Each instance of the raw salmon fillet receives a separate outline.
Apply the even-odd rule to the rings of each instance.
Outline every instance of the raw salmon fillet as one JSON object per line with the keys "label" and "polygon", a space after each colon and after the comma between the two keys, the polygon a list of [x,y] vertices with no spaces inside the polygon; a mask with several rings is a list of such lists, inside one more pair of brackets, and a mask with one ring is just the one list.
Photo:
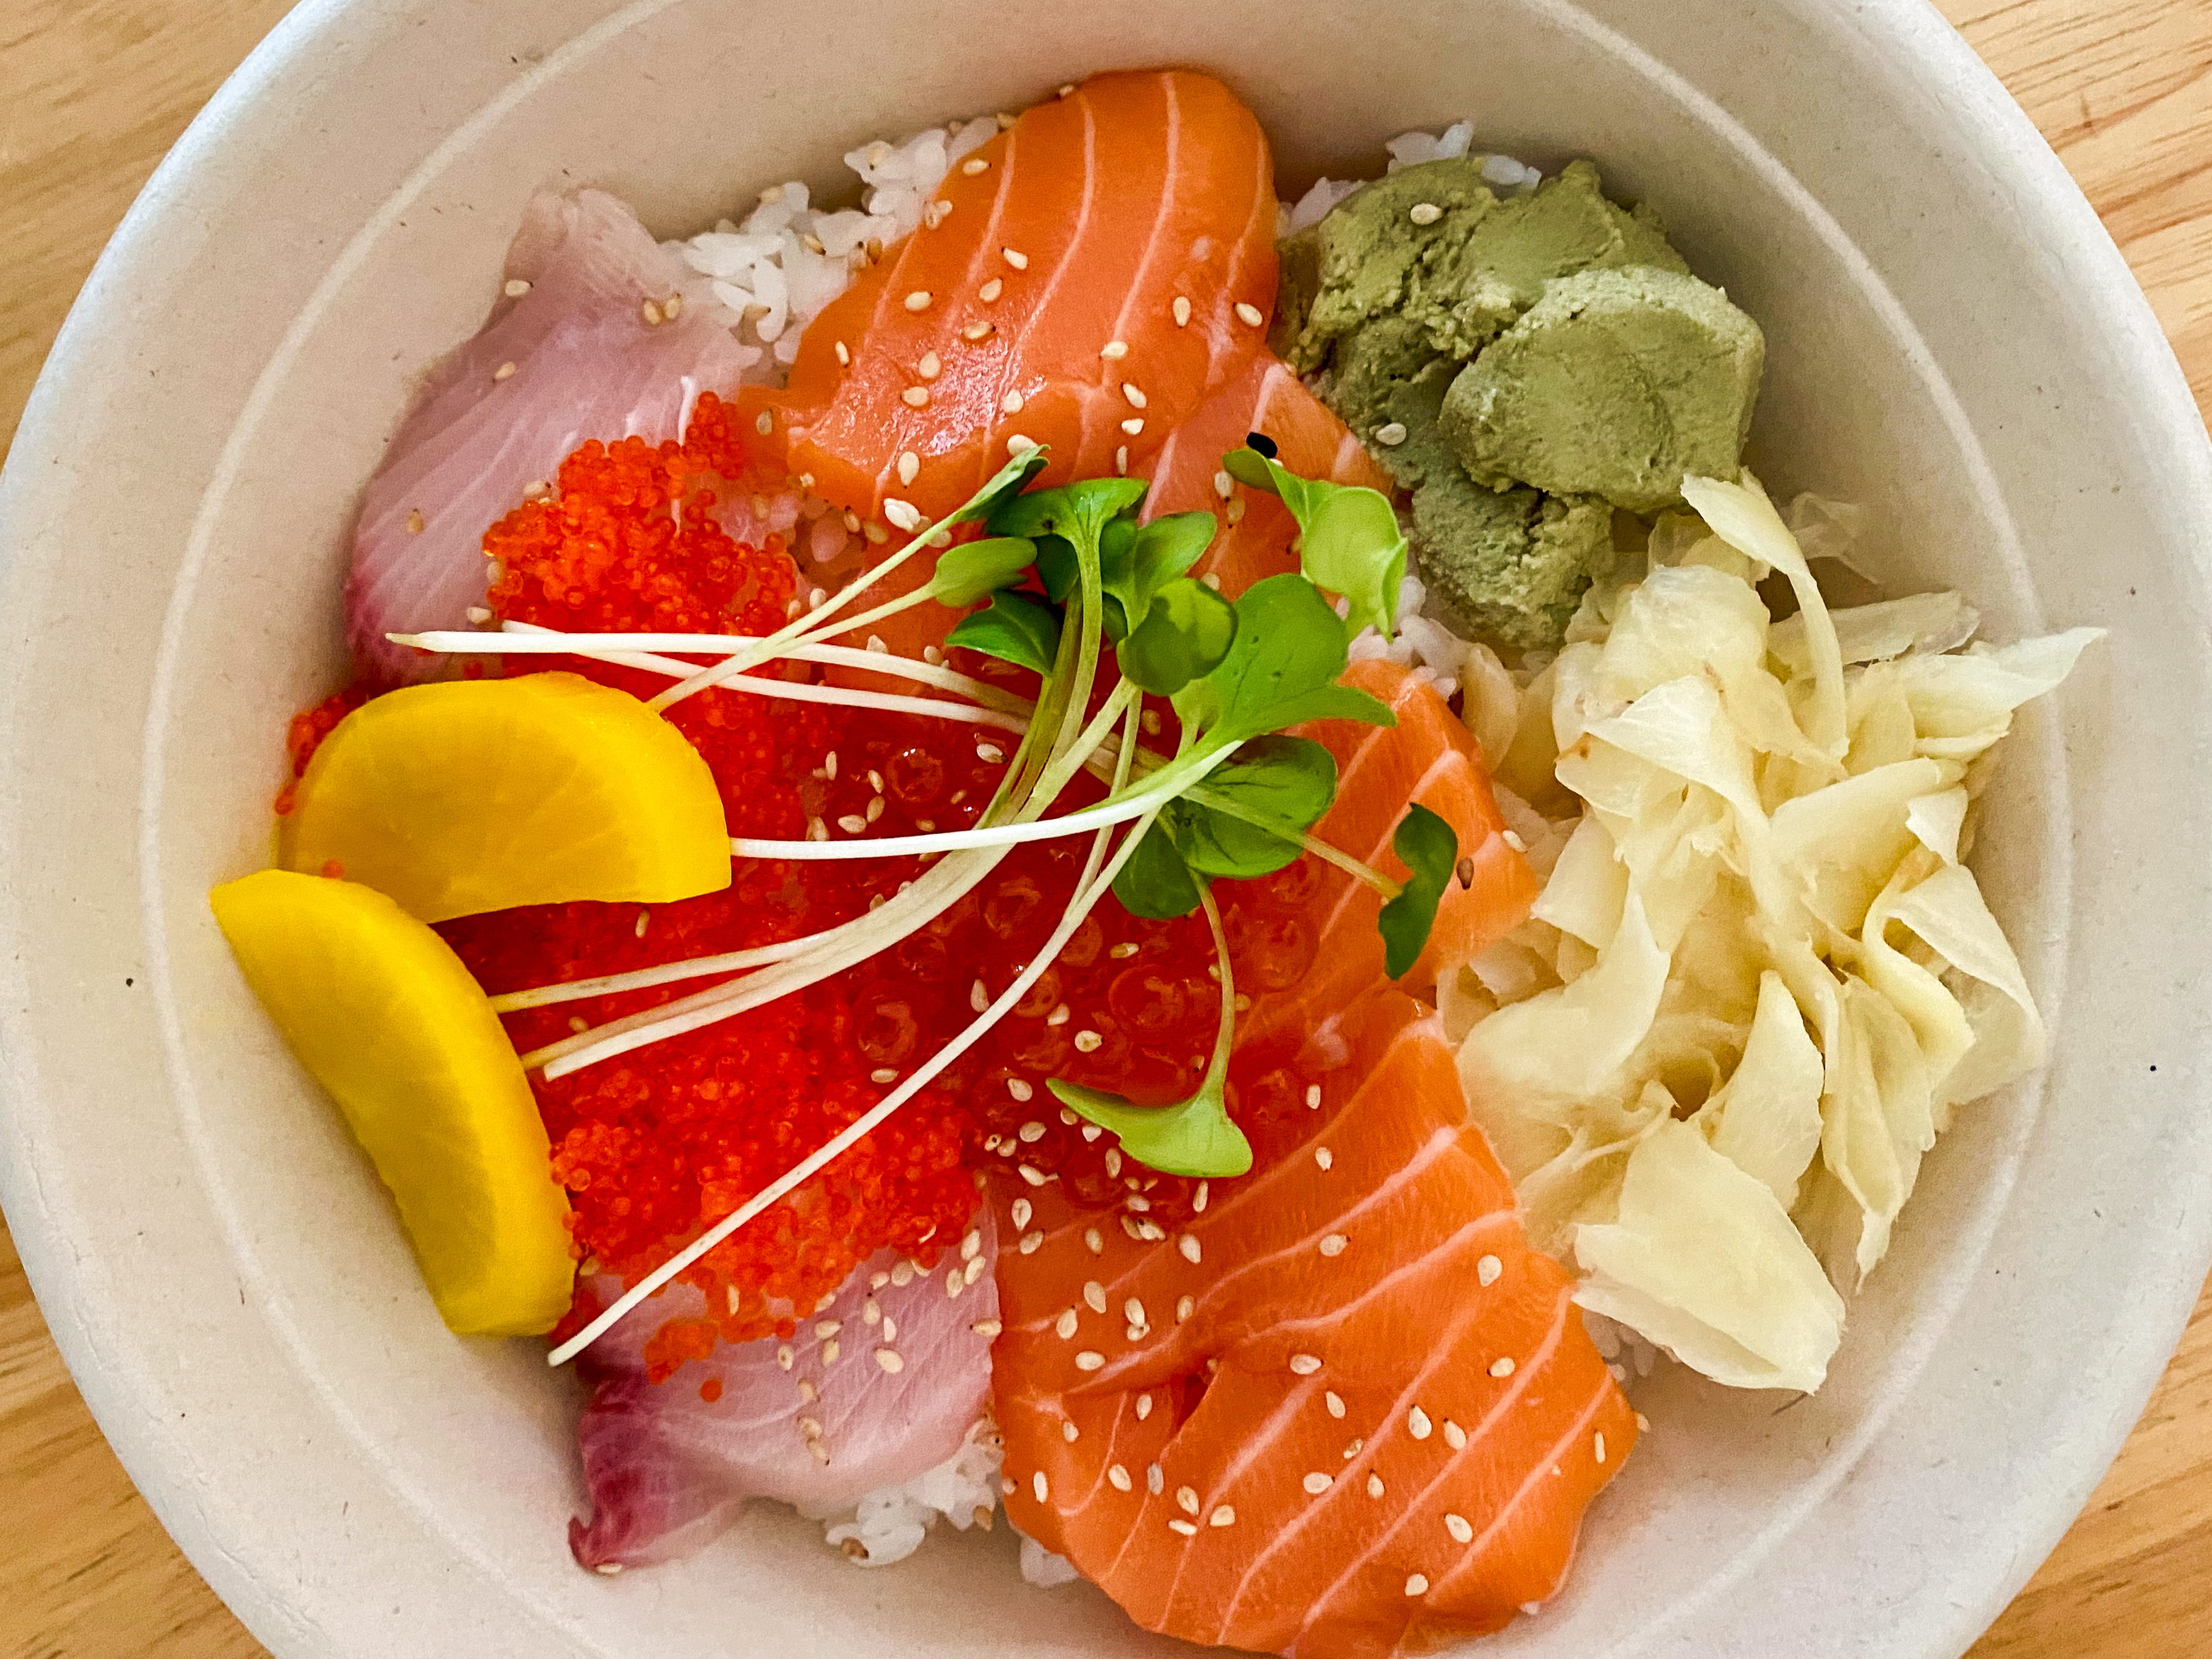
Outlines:
{"label": "raw salmon fillet", "polygon": [[[1033,109],[953,168],[915,233],[861,276],[809,326],[784,391],[746,392],[740,405],[769,449],[835,505],[898,531],[903,502],[927,522],[957,507],[1006,459],[1016,435],[1050,446],[1043,484],[1137,471],[1195,410],[1261,356],[1276,285],[1272,161],[1254,116],[1221,82],[1202,74],[1169,70],[1103,74]],[[879,630],[895,651],[940,641],[953,617],[931,604]],[[881,590],[887,599],[928,573],[919,559]]]}
{"label": "raw salmon fillet", "polygon": [[1566,1272],[1525,1243],[1510,1183],[1466,1115],[1453,1055],[1431,1012],[1401,991],[1377,982],[1339,1014],[1344,1056],[1312,1107],[1247,1125],[1257,1158],[1249,1176],[1213,1185],[1209,1204],[1182,1229],[1148,1241],[1048,1185],[1010,1208],[1035,1236],[999,1258],[1003,1330],[993,1358],[1011,1518],[1027,1535],[1067,1558],[1146,1627],[1193,1641],[1321,1659],[1379,1659],[1503,1626],[1521,1607],[1553,1595],[1571,1565],[1583,1510],[1633,1447],[1637,1420],[1583,1329]]}

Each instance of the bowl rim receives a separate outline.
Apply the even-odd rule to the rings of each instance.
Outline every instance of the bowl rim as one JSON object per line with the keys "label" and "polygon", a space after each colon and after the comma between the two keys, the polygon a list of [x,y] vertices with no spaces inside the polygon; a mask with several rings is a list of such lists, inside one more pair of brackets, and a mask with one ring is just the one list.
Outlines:
{"label": "bowl rim", "polygon": [[[1929,0],[1860,0],[1849,23],[1864,38],[1884,43],[1931,91],[1939,82],[1954,126],[1975,143],[1975,159],[2008,184],[2018,210],[2038,219],[2061,282],[2097,296],[2113,362],[2144,404],[2148,426],[2172,437],[2176,500],[2193,506],[2198,546],[2212,546],[2212,447],[2175,355],[2131,270],[2084,196],[2018,103]],[[255,1633],[270,1641],[298,1629],[252,1565],[266,1545],[228,1534],[198,1507],[171,1501],[159,1472],[191,1459],[181,1431],[137,1407],[126,1382],[138,1368],[107,1364],[113,1333],[98,1333],[70,1312],[100,1296],[100,1275],[71,1246],[43,1193],[21,1126],[33,1108],[25,1085],[18,1012],[26,967],[0,953],[0,1199],[55,1341],[104,1433],[179,1547]],[[195,211],[190,182],[253,141],[256,125],[345,21],[379,0],[301,0],[244,59],[161,161],[104,250],[57,338],[29,398],[0,487],[0,583],[13,578],[20,550],[8,532],[36,494],[55,446],[66,441],[70,401],[86,395],[77,372],[107,304]],[[2131,1428],[2195,1305],[2212,1251],[2212,1202],[2183,1218],[2171,1257],[2198,1268],[2142,1294],[2132,1337],[2106,1373],[2106,1399],[2121,1405],[2103,1428],[2069,1443],[2058,1464],[2064,1487],[2084,1498]],[[1953,1604],[1948,1627],[1930,1637],[1961,1648],[2002,1608],[2072,1521],[2070,1506],[2008,1534],[2013,1568],[1987,1577],[1988,1593],[1974,1605]],[[0,846],[37,832],[0,801]],[[625,8],[610,4],[595,29],[673,1],[643,0]],[[0,684],[0,711],[12,715],[18,688]]]}

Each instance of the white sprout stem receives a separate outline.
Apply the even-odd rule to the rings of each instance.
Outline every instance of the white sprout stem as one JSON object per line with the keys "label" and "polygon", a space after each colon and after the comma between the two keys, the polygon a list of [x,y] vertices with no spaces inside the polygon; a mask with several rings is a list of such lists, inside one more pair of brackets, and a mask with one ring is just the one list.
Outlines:
{"label": "white sprout stem", "polygon": [[567,1363],[746,1223],[810,1180],[884,1122],[1000,1022],[1024,997],[1054,962],[1110,886],[1150,825],[1141,823],[1132,829],[1103,872],[1096,867],[1109,830],[1101,830],[1086,866],[1085,876],[1052,936],[1007,988],[987,1009],[873,1108],[750,1199],[627,1291],[581,1331],[548,1354],[550,1366]]}
{"label": "white sprout stem", "polygon": [[[674,651],[696,654],[731,654],[762,643],[762,636],[663,633],[567,633],[509,620],[496,634],[463,629],[386,635],[394,643],[441,653],[478,655],[563,654],[610,661],[683,678],[696,672],[700,665],[647,653]],[[780,652],[779,658],[854,669],[952,691],[1006,713],[1029,714],[1030,701],[946,666],[883,651],[809,642]]]}

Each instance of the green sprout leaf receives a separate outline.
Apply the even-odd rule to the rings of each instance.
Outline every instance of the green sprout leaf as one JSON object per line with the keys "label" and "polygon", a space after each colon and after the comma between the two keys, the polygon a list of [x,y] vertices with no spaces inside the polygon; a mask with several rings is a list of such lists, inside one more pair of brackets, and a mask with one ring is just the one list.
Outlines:
{"label": "green sprout leaf", "polygon": [[1395,629],[1396,604],[1407,563],[1407,544],[1389,499],[1372,489],[1302,477],[1257,450],[1249,447],[1225,454],[1223,465],[1234,479],[1280,497],[1300,528],[1301,572],[1318,586],[1343,596],[1350,603],[1345,626],[1352,635],[1372,624],[1388,639]]}
{"label": "green sprout leaf", "polygon": [[1240,741],[1311,719],[1343,718],[1385,727],[1395,725],[1389,707],[1365,693],[1335,684],[1346,664],[1346,632],[1339,617],[1311,582],[1299,574],[1285,573],[1255,582],[1236,603],[1237,629],[1227,653],[1217,667],[1175,694],[1174,708],[1186,726],[1204,732],[1210,741]]}
{"label": "green sprout leaf", "polygon": [[1046,593],[1054,603],[1063,603],[1079,584],[1079,567],[1073,545],[1065,538],[1052,534],[1041,534],[1033,539],[1037,551],[1034,561]]}
{"label": "green sprout leaf", "polygon": [[1085,544],[1095,544],[1108,522],[1141,503],[1149,487],[1144,479],[1098,477],[1000,500],[990,516],[993,534],[1022,536],[1034,540],[1050,533]]}
{"label": "green sprout leaf", "polygon": [[1109,526],[1101,544],[1101,573],[1105,592],[1121,603],[1133,631],[1144,626],[1154,597],[1181,578],[1205,554],[1219,526],[1211,512],[1195,511],[1166,516],[1139,527],[1120,520]]}
{"label": "green sprout leaf", "polygon": [[1141,624],[1119,643],[1116,658],[1122,674],[1147,693],[1170,696],[1194,679],[1211,672],[1221,663],[1233,643],[1239,623],[1236,609],[1217,592],[1198,581],[1180,577],[1150,596]]}
{"label": "green sprout leaf", "polygon": [[1249,878],[1279,871],[1300,856],[1300,836],[1324,815],[1334,797],[1337,778],[1336,761],[1322,744],[1310,739],[1277,733],[1249,741],[1201,787],[1169,805],[1161,815],[1173,844],[1188,870],[1207,878]]}
{"label": "green sprout leaf", "polygon": [[1152,920],[1169,920],[1189,915],[1203,903],[1203,888],[1184,863],[1161,825],[1156,821],[1146,827],[1142,841],[1115,879],[1112,890],[1115,897],[1131,915]]}
{"label": "green sprout leaf", "polygon": [[975,604],[994,590],[1012,586],[1036,559],[1036,544],[1024,538],[993,537],[957,545],[943,552],[937,562],[931,586],[932,597],[945,605],[961,609]]}
{"label": "green sprout leaf", "polygon": [[947,633],[946,646],[969,648],[1048,676],[1052,671],[1059,644],[1061,619],[1054,608],[1027,595],[1001,590],[992,594],[989,608],[964,617]]}
{"label": "green sprout leaf", "polygon": [[988,520],[1005,505],[1018,497],[1032,479],[1045,468],[1048,461],[1048,447],[1039,446],[1012,456],[970,500],[944,521],[947,526]]}
{"label": "green sprout leaf", "polygon": [[1438,902],[1455,868],[1459,848],[1454,831],[1443,817],[1419,805],[1412,805],[1393,835],[1392,848],[1410,873],[1400,895],[1382,907],[1377,925],[1386,945],[1386,972],[1394,979],[1408,973],[1423,951],[1434,923]]}
{"label": "green sprout leaf", "polygon": [[1123,1154],[1155,1170],[1188,1177],[1220,1179],[1247,1174],[1254,1161],[1250,1143],[1228,1115],[1223,1085],[1210,1074],[1197,1093],[1182,1102],[1163,1107],[1137,1107],[1119,1096],[1056,1079],[1048,1080],[1048,1087],[1062,1103],[1087,1121],[1117,1134]]}

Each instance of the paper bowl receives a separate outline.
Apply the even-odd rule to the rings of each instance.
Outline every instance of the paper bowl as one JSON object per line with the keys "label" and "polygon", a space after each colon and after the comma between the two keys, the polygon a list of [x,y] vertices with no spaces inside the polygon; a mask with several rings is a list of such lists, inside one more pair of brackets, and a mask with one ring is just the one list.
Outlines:
{"label": "paper bowl", "polygon": [[1799,1405],[1665,1376],[1638,1396],[1657,1426],[1592,1516],[1570,1593],[1489,1645],[1497,1656],[1950,1656],[1963,1649],[2060,1534],[2140,1409],[2212,1257],[2212,1130],[2198,1032],[2212,919],[2203,811],[2212,455],[2173,359],[2115,249],[2023,116],[1933,11],[1912,0],[1552,3],[1138,0],[1041,12],[954,0],[773,9],[728,0],[496,0],[439,7],[308,0],[222,91],[152,182],[82,295],[30,407],[5,478],[0,992],[5,1207],[56,1336],[110,1439],[170,1530],[252,1630],[283,1656],[1113,1655],[1162,1650],[1088,1587],[1034,1591],[1015,1576],[1010,1536],[943,1535],[895,1570],[858,1572],[793,1515],[763,1504],[696,1560],[606,1580],[574,1567],[562,1534],[577,1498],[570,1387],[531,1345],[457,1340],[439,1326],[371,1172],[253,1005],[208,913],[208,888],[264,861],[284,719],[341,678],[337,599],[348,514],[419,369],[476,325],[526,194],[542,183],[608,185],[673,233],[794,174],[828,183],[854,143],[1023,102],[1093,68],[1176,61],[1222,72],[1261,112],[1293,189],[1325,165],[1374,169],[1387,135],[1471,117],[1482,145],[1547,162],[1591,153],[1616,191],[1658,201],[1686,255],[1765,323],[1772,353],[1754,460],[1778,489],[1813,488],[1876,507],[1887,578],[1968,589],[1996,636],[2090,623],[2112,632],[2052,707],[2023,719],[1991,801],[1978,868],[2050,1016],[2056,1059],[2043,1076],[1967,1113],[1937,1151],[1820,1396]]}

